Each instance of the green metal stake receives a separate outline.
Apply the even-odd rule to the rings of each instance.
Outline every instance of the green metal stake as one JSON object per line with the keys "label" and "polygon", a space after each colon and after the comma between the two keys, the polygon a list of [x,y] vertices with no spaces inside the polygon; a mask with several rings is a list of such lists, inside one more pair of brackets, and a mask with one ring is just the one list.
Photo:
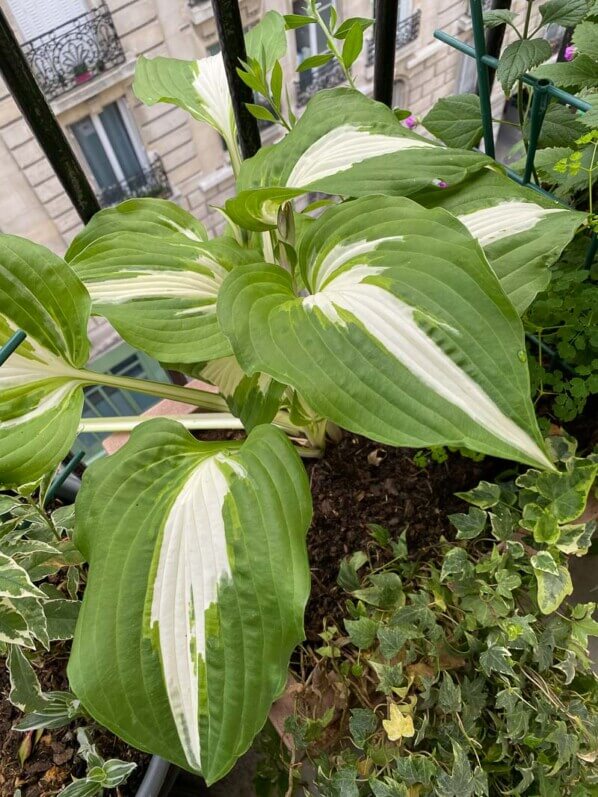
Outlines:
{"label": "green metal stake", "polygon": [[585,268],[589,269],[592,265],[597,252],[598,252],[598,238],[597,234],[593,231],[590,243],[587,250],[584,265]]}
{"label": "green metal stake", "polygon": [[77,466],[82,460],[84,456],[84,452],[81,451],[72,458],[53,479],[44,498],[44,507],[50,504],[59,489],[66,480],[73,472]]}
{"label": "green metal stake", "polygon": [[0,350],[0,366],[3,365],[10,356],[26,338],[26,333],[21,330],[17,330]]}
{"label": "green metal stake", "polygon": [[477,68],[478,87],[484,136],[484,145],[485,153],[495,159],[495,150],[493,133],[489,75],[487,66],[482,60],[486,53],[486,46],[483,21],[483,13],[482,0],[470,0],[470,9],[475,49],[475,56]]}
{"label": "green metal stake", "polygon": [[534,161],[541,129],[549,102],[548,87],[551,81],[544,79],[539,79],[533,91],[530,120],[530,130],[528,142],[527,153],[523,179],[523,183],[526,184],[530,182],[534,166]]}

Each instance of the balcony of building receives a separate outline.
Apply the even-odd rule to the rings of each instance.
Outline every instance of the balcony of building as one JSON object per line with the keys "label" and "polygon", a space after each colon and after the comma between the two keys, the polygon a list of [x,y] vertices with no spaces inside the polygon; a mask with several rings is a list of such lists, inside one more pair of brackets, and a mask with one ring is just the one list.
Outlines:
{"label": "balcony of building", "polygon": [[148,166],[133,174],[97,190],[98,198],[102,207],[111,206],[131,198],[152,197],[169,198],[172,194],[171,187],[162,162],[158,156],[154,156]]}
{"label": "balcony of building", "polygon": [[72,89],[88,82],[111,69],[125,63],[125,54],[115,28],[111,14],[104,2],[98,6],[75,17],[62,24],[27,41],[21,46],[28,59],[40,87],[49,100],[55,99]]}
{"label": "balcony of building", "polygon": [[[398,20],[396,36],[396,49],[399,50],[417,39],[419,35],[421,18],[421,10],[419,9],[412,14],[404,18]],[[370,67],[374,62],[374,52],[375,46],[373,37],[368,43],[367,62]]]}

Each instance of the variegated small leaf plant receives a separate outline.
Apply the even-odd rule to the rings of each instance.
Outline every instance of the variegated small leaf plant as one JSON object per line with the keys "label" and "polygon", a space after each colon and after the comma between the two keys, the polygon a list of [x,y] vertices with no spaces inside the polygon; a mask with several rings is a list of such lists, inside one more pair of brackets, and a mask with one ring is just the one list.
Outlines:
{"label": "variegated small leaf plant", "polygon": [[[242,421],[249,434],[245,441],[198,442],[174,419],[143,422],[120,452],[89,467],[76,506],[76,542],[91,567],[69,667],[70,685],[88,713],[127,741],[204,775],[209,784],[223,776],[250,744],[285,685],[289,654],[302,637],[302,617],[310,586],[305,537],[312,513],[308,482],[295,447],[277,426],[319,445],[333,425],[397,446],[463,445],[484,453],[551,469],[531,405],[521,314],[549,279],[548,268],[583,223],[585,218],[512,183],[489,158],[477,151],[446,148],[403,127],[394,112],[350,87],[325,90],[312,98],[299,121],[283,107],[280,60],[286,49],[285,18],[271,11],[248,36],[249,59],[240,72],[247,82],[262,89],[285,136],[243,163],[221,56],[190,62],[164,58],[140,59],[133,89],[144,103],[173,102],[216,129],[227,143],[238,192],[225,206],[226,234],[210,241],[201,223],[173,203],[157,199],[134,199],[98,213],[72,243],[63,261],[42,247],[8,235],[0,238],[0,343],[19,327],[28,337],[0,370],[0,480],[7,485],[36,479],[65,455],[82,425],[83,386],[97,383],[149,392],[215,410],[232,410],[222,423]],[[106,318],[125,340],[163,363],[216,384],[221,395],[97,374],[85,368],[89,347],[86,329],[90,313]],[[355,61],[356,24],[332,20],[326,34],[340,57]],[[324,24],[320,16],[287,19],[287,25]],[[303,196],[316,192],[324,199],[300,211]]]}

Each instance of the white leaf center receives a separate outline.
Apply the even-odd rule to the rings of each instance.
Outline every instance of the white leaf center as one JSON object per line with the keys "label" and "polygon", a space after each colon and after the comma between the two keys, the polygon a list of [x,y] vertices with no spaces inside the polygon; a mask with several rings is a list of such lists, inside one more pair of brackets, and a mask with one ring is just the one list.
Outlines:
{"label": "white leaf center", "polygon": [[324,178],[349,169],[355,164],[385,154],[423,147],[434,147],[431,143],[414,139],[369,132],[350,125],[343,125],[328,132],[315,142],[300,156],[286,182],[287,187],[302,188]]}

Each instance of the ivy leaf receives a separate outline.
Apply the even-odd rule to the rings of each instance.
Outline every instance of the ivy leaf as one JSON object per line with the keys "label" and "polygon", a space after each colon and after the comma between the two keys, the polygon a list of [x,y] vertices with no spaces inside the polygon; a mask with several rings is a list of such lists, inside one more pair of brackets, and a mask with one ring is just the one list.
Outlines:
{"label": "ivy leaf", "polygon": [[587,0],[550,0],[539,8],[543,24],[557,24],[563,27],[573,27],[582,21],[588,13],[588,4]]}
{"label": "ivy leaf", "polygon": [[507,46],[500,58],[497,70],[497,77],[501,83],[505,95],[509,96],[514,84],[525,72],[547,60],[551,55],[551,47],[547,40],[539,39],[520,39]]}
{"label": "ivy leaf", "polygon": [[491,28],[497,27],[500,25],[512,23],[517,16],[517,13],[506,9],[497,9],[497,10],[484,11],[483,16],[484,27]]}
{"label": "ivy leaf", "polygon": [[554,730],[548,735],[546,740],[555,745],[557,752],[557,760],[549,774],[554,775],[574,756],[580,746],[576,736],[568,733],[566,724],[562,721],[558,721]]}
{"label": "ivy leaf", "polygon": [[487,512],[475,507],[469,507],[468,514],[458,513],[449,515],[448,518],[451,523],[457,530],[457,539],[473,539],[483,532],[486,524],[487,516]]}
{"label": "ivy leaf", "polygon": [[556,545],[559,550],[567,554],[573,554],[577,556],[584,556],[588,551],[592,542],[593,535],[596,528],[596,522],[592,521],[585,524],[567,525],[560,527],[560,535]]}
{"label": "ivy leaf", "polygon": [[492,533],[495,538],[500,541],[509,541],[513,535],[514,529],[514,522],[512,514],[508,507],[501,505],[496,508],[495,513],[490,513],[490,518]]}
{"label": "ivy leaf", "polygon": [[413,719],[410,714],[403,714],[395,703],[391,703],[389,709],[389,718],[382,721],[382,724],[387,736],[390,741],[398,741],[403,738],[412,738],[415,734]]}
{"label": "ivy leaf", "polygon": [[575,654],[572,650],[567,650],[564,659],[554,664],[554,668],[562,671],[565,676],[565,685],[569,685],[573,680],[576,673],[577,659]]}
{"label": "ivy leaf", "polygon": [[391,694],[394,690],[400,688],[404,681],[403,669],[401,664],[387,665],[375,662],[371,661],[369,663],[379,679],[377,690],[387,695]]}
{"label": "ivy leaf", "polygon": [[391,625],[387,626],[381,626],[378,630],[377,634],[380,644],[380,651],[384,658],[391,659],[399,653],[407,641],[421,636],[421,634],[416,628],[406,625]]}
{"label": "ivy leaf", "polygon": [[447,580],[450,577],[456,577],[460,580],[464,580],[472,575],[473,571],[473,567],[470,561],[467,553],[463,548],[455,547],[448,551],[444,558],[441,571],[441,581]]}
{"label": "ivy leaf", "polygon": [[480,655],[480,665],[485,674],[489,676],[492,672],[496,672],[507,675],[514,675],[511,659],[511,654],[506,647],[496,645],[492,645]]}
{"label": "ivy leaf", "polygon": [[500,499],[500,488],[497,484],[493,484],[486,481],[481,481],[476,487],[466,492],[457,492],[456,496],[482,509],[487,509],[496,506]]}
{"label": "ivy leaf", "polygon": [[513,591],[521,585],[521,577],[516,573],[511,573],[505,570],[501,570],[496,573],[497,589],[498,594],[506,598],[510,598]]}
{"label": "ivy leaf", "polygon": [[344,623],[352,643],[360,650],[370,648],[373,644],[376,637],[376,633],[378,629],[378,623],[373,619],[366,617],[361,617],[356,620],[350,620],[346,619]]}
{"label": "ivy leaf", "polygon": [[339,574],[337,580],[338,584],[347,592],[352,592],[359,589],[361,582],[357,572],[367,561],[367,556],[363,551],[358,551],[351,556],[342,560],[339,570]]}
{"label": "ivy leaf", "polygon": [[439,99],[422,121],[424,125],[432,134],[451,147],[469,149],[479,142],[483,132],[479,96],[472,94],[462,94]]}
{"label": "ivy leaf", "polygon": [[17,645],[10,645],[7,663],[11,687],[9,697],[10,702],[22,712],[31,712],[42,706],[45,702],[37,676],[31,664]]}
{"label": "ivy leaf", "polygon": [[538,590],[537,601],[542,614],[550,614],[558,608],[566,597],[574,592],[571,577],[567,568],[557,564],[551,554],[545,550],[530,558],[537,582]]}
{"label": "ivy leaf", "polygon": [[420,784],[428,787],[431,783],[432,779],[437,772],[439,767],[433,759],[427,756],[413,754],[408,755],[395,758],[395,767],[398,777],[409,786]]}
{"label": "ivy leaf", "polygon": [[357,747],[363,749],[367,739],[375,733],[378,727],[378,720],[376,714],[371,709],[359,708],[351,709],[351,715],[349,723],[349,727],[352,738]]}
{"label": "ivy leaf", "polygon": [[438,704],[441,710],[446,714],[456,713],[461,711],[462,706],[460,685],[456,684],[448,673],[444,671],[439,691],[438,700]]}
{"label": "ivy leaf", "polygon": [[407,787],[403,784],[398,782],[390,777],[385,777],[384,780],[378,779],[377,778],[369,780],[369,785],[375,797],[409,797],[409,793]]}
{"label": "ivy leaf", "polygon": [[466,754],[462,746],[453,741],[453,767],[450,775],[444,771],[438,775],[436,782],[436,794],[440,797],[470,797],[473,793],[473,774]]}
{"label": "ivy leaf", "polygon": [[397,573],[391,572],[386,573],[381,573],[370,577],[371,586],[360,590],[354,591],[354,595],[357,599],[369,604],[385,609],[391,609],[398,605],[400,601],[404,602],[401,579]]}

